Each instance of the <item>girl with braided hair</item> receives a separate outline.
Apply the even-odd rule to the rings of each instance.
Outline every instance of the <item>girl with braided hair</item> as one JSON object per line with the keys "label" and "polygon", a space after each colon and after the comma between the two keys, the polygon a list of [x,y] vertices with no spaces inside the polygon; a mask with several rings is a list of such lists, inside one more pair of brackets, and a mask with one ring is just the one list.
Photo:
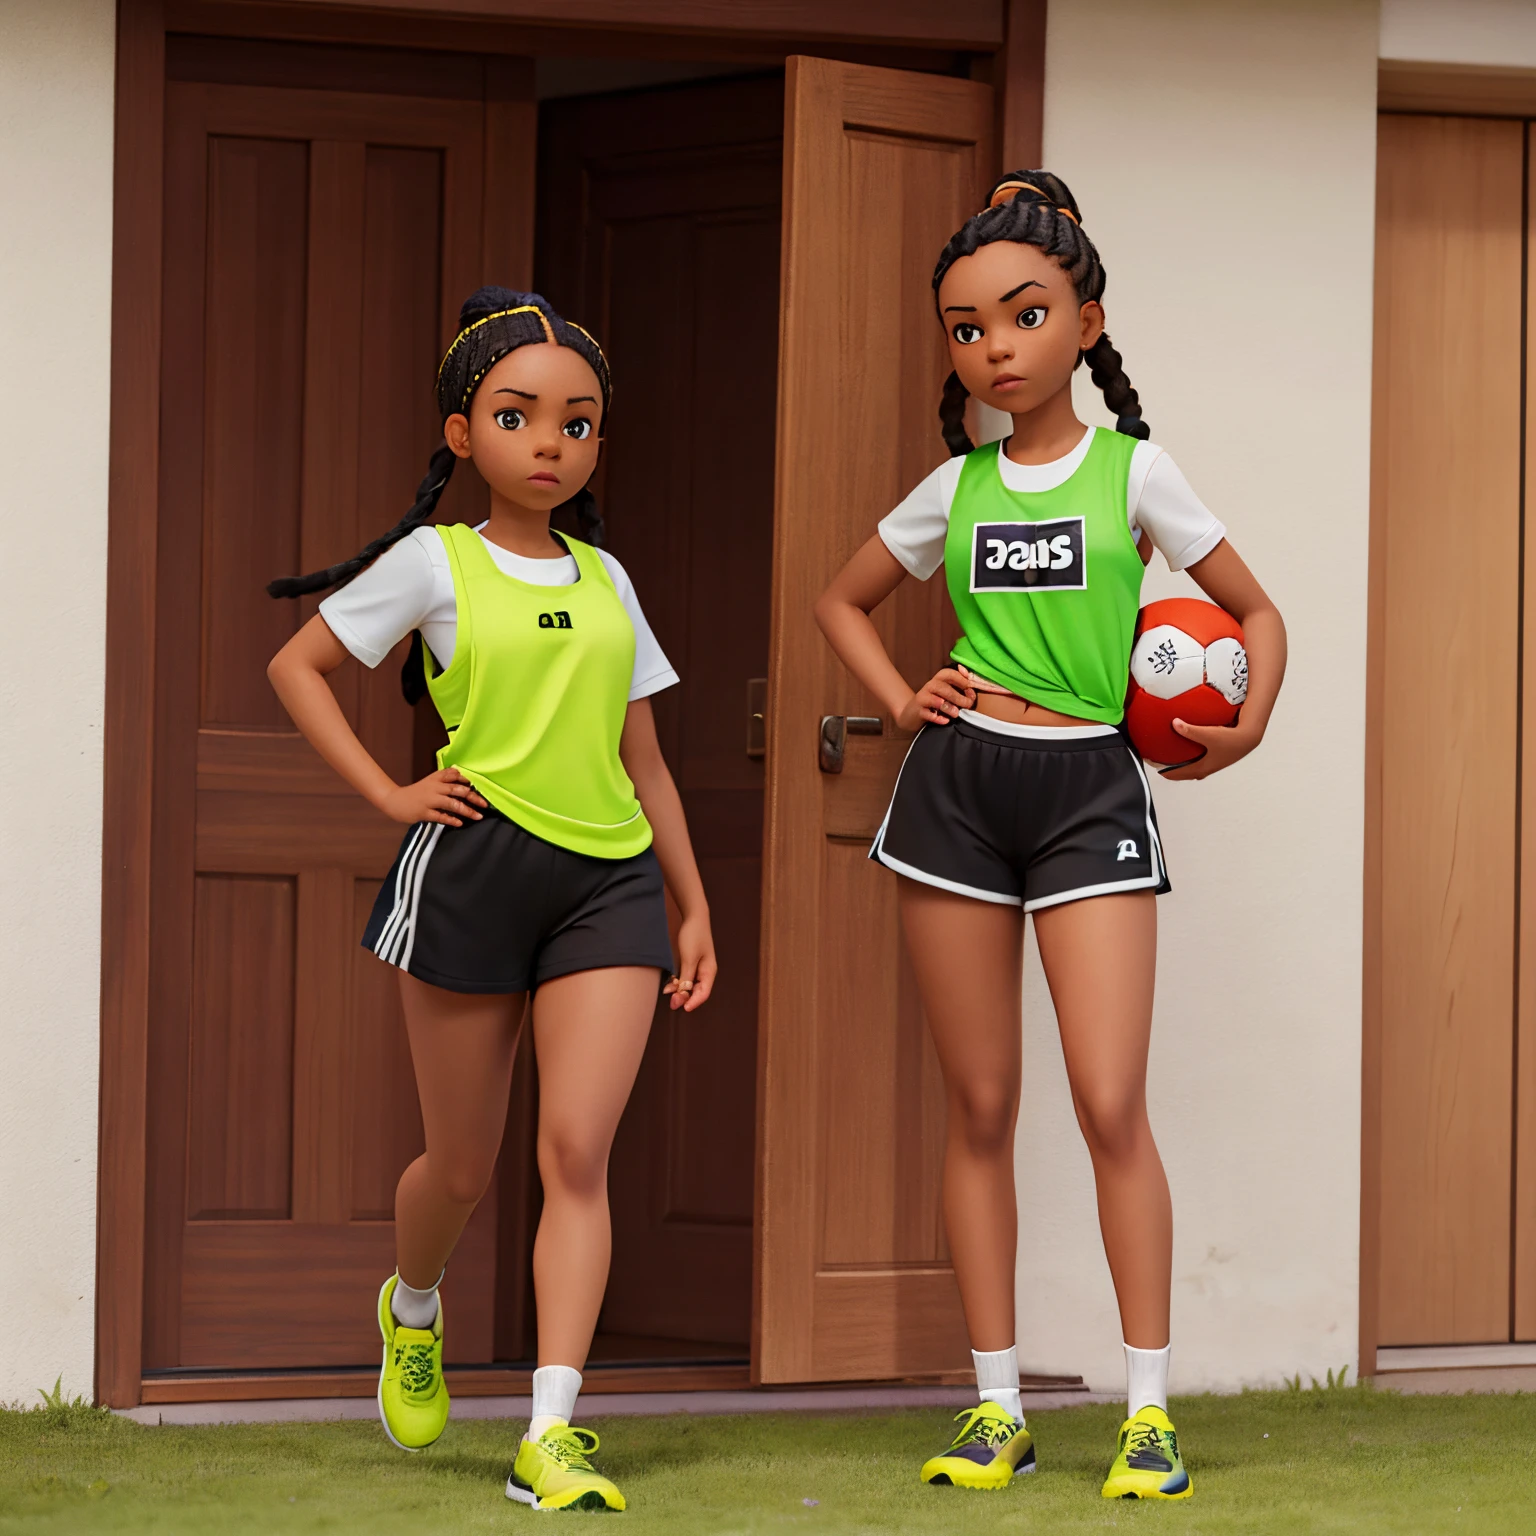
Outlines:
{"label": "girl with braided hair", "polygon": [[[1143,569],[1153,546],[1243,625],[1250,666],[1247,700],[1232,728],[1176,727],[1205,753],[1166,777],[1197,780],[1231,764],[1260,744],[1284,673],[1286,635],[1278,612],[1168,456],[1149,442],[1139,399],[1104,328],[1104,269],[1069,189],[1050,172],[1011,172],[941,253],[932,283],[953,366],[938,415],[951,456],[888,515],[818,601],[817,618],[836,653],[904,729],[917,732],[870,856],[897,873],[902,924],[946,1085],[948,1119],[943,1192],[946,1226],[975,1360],[980,1404],[964,1413],[953,1443],[921,1469],[924,1482],[998,1489],[1036,1464],[1021,1410],[1014,1316],[1017,1231],[1013,1152],[1021,1074],[1022,913],[1032,914],[1079,1122],[1093,1162],[1102,1235],[1119,1304],[1128,1371],[1128,1413],[1103,1491],[1106,1497],[1186,1498],[1193,1492],[1166,1409],[1173,1221],[1168,1186],[1147,1117],[1145,1093],[1156,949],[1155,895],[1170,889],[1143,764],[1120,732]],[[962,633],[947,665],[914,693],[889,658],[869,615],[909,574],[925,580],[942,565]],[[1085,362],[1117,419],[1115,432],[1086,427],[1072,409],[1071,376]],[[963,424],[968,395],[1013,418],[1007,439],[974,448]]]}
{"label": "girl with braided hair", "polygon": [[[673,972],[663,886],[681,910],[678,965],[664,989],[674,1009],[696,1010],[708,997],[717,971],[709,915],[679,796],[659,750],[649,695],[679,681],[653,637],[621,565],[595,546],[603,528],[589,490],[612,392],[607,364],[597,343],[538,296],[485,287],[469,298],[436,380],[444,436],[406,516],[352,559],[309,576],[272,582],[277,598],[340,587],[270,663],[269,678],[298,727],[331,766],[381,812],[409,827],[361,942],[398,970],[427,1147],[402,1175],[396,1195],[397,1272],[384,1282],[377,1305],[384,1350],[377,1402],[387,1435],[398,1448],[417,1451],[439,1438],[448,1417],[439,1280],[460,1233],[488,1185],[502,1140],[512,1067],[528,997],[540,1083],[537,1153],[545,1200],[533,1253],[539,1352],[530,1429],[518,1447],[506,1494],[538,1508],[623,1509],[623,1495],[590,1465],[598,1437],[570,1423],[608,1274],[611,1242],[606,1182],[609,1151],[646,1045],[661,975]],[[435,773],[397,786],[356,738],[325,679],[350,653],[371,668],[414,631],[404,683],[408,699],[429,691],[449,734]],[[426,526],[457,462],[471,458],[491,490],[486,523]],[[550,515],[571,507],[586,539],[556,536]]]}

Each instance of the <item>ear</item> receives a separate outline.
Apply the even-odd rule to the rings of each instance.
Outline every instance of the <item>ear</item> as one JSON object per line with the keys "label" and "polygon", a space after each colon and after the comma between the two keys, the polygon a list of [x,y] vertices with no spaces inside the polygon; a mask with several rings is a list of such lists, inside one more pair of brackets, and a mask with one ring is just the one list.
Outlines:
{"label": "ear", "polygon": [[1105,314],[1101,304],[1096,301],[1088,301],[1080,306],[1080,330],[1079,351],[1086,351],[1096,344],[1105,331]]}
{"label": "ear", "polygon": [[449,416],[444,423],[443,434],[448,447],[460,459],[468,459],[472,457],[469,438],[469,422],[466,416],[461,413],[456,413]]}

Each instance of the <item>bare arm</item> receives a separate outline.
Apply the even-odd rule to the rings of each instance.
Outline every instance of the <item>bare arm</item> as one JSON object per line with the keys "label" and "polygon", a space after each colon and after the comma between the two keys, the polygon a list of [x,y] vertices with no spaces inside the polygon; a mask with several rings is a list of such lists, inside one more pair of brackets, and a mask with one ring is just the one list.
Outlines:
{"label": "bare arm", "polygon": [[832,648],[847,668],[881,703],[900,729],[915,731],[924,723],[945,724],[963,708],[973,707],[976,698],[956,669],[943,668],[915,694],[889,657],[869,614],[898,587],[908,573],[876,534],[855,553],[816,603],[814,616]]}
{"label": "bare arm", "polygon": [[296,726],[326,762],[364,798],[390,818],[410,825],[423,820],[461,827],[460,816],[479,821],[485,802],[454,768],[443,769],[411,785],[398,786],[368,752],[352,730],[326,679],[350,655],[322,618],[316,615],[289,640],[268,665],[267,676]]}
{"label": "bare arm", "polygon": [[1231,727],[1202,727],[1174,721],[1176,731],[1207,749],[1196,762],[1163,772],[1168,779],[1202,779],[1240,759],[1259,745],[1264,735],[1284,676],[1287,658],[1287,636],[1281,615],[1231,544],[1223,539],[1212,552],[1188,568],[1190,575],[1212,600],[1242,625],[1248,661],[1248,693],[1236,724]]}
{"label": "bare arm", "polygon": [[708,906],[692,846],[680,797],[660,749],[650,699],[644,698],[629,703],[620,743],[620,757],[653,832],[655,851],[667,885],[683,917],[678,937],[679,973],[664,989],[671,995],[673,1009],[695,1010],[709,997],[717,971]]}

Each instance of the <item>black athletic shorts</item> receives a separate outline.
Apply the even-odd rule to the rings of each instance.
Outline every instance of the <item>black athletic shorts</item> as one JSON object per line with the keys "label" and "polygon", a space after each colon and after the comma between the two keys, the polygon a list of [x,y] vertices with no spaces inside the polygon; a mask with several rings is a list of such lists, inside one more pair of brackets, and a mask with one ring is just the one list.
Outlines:
{"label": "black athletic shorts", "polygon": [[481,821],[455,828],[439,823],[419,823],[410,829],[377,898],[362,939],[363,947],[425,982],[460,993],[509,994],[530,991],[542,983],[574,972],[618,966],[672,967],[662,873],[652,848],[625,859],[604,859],[576,853],[540,839],[488,806]]}
{"label": "black athletic shorts", "polygon": [[1025,727],[966,711],[946,726],[925,725],[908,751],[885,819],[869,857],[914,880],[988,902],[1022,906],[1025,912],[1102,894],[1147,890],[1160,894],[1169,890],[1149,784],[1140,760],[1116,727]]}

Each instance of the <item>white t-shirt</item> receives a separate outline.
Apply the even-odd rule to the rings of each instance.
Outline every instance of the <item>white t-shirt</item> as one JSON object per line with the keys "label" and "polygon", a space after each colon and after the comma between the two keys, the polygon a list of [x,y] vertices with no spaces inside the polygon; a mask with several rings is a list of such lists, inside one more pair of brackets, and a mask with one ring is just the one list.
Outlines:
{"label": "white t-shirt", "polygon": [[[457,609],[451,569],[441,535],[431,526],[416,529],[346,585],[323,600],[318,611],[347,650],[370,669],[377,666],[403,637],[418,628],[441,669],[449,667],[455,650]],[[680,681],[650,630],[625,570],[607,551],[597,550],[635,631],[636,650],[629,699],[634,702]],[[528,584],[551,587],[571,586],[579,579],[576,561],[570,553],[556,559],[532,559],[511,553],[481,535],[494,564],[506,574]]]}
{"label": "white t-shirt", "polygon": [[[1146,441],[1137,442],[1130,459],[1127,504],[1129,528],[1138,546],[1144,531],[1172,570],[1179,571],[1207,556],[1226,535],[1226,529],[1197,497],[1171,458],[1160,448]],[[951,507],[965,459],[963,455],[949,459],[930,474],[878,525],[879,536],[893,555],[913,576],[926,581],[942,564]],[[1004,486],[1013,492],[1044,492],[1062,485],[1085,460],[1097,428],[1090,426],[1077,446],[1066,456],[1042,465],[1018,465],[1003,453],[1004,442],[996,444],[996,461]]]}

